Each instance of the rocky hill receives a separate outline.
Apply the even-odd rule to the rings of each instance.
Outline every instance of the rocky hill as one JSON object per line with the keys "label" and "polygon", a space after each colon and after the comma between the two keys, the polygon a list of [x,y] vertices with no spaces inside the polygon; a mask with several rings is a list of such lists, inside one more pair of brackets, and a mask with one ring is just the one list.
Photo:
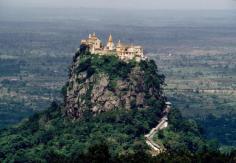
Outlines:
{"label": "rocky hill", "polygon": [[204,140],[201,135],[200,129],[197,124],[193,121],[183,119],[178,111],[174,108],[168,115],[168,127],[163,131],[151,136],[153,143],[157,142],[163,144],[165,152],[155,157],[150,156],[150,147],[146,144],[144,136],[150,132],[162,119],[166,99],[162,91],[162,87],[164,83],[164,76],[159,73],[155,62],[151,60],[147,60],[139,62],[132,61],[128,62],[121,61],[115,55],[107,56],[91,55],[85,47],[81,47],[79,51],[75,54],[69,73],[69,79],[62,91],[65,97],[65,101],[62,105],[55,102],[45,111],[34,115],[16,126],[6,129],[0,131],[0,162],[81,162],[85,163],[98,162],[182,162],[193,160],[196,162],[205,162],[211,160],[215,162],[222,160],[226,162],[230,162],[234,159],[233,155],[229,157],[216,152],[211,153],[215,148],[214,143],[209,143]]}
{"label": "rocky hill", "polygon": [[139,62],[131,61],[128,63],[120,60],[115,56],[100,56],[91,54],[84,49],[76,54],[70,70],[69,80],[67,86],[65,101],[66,112],[70,117],[79,118],[86,112],[91,112],[95,115],[102,112],[105,112],[117,109],[124,109],[128,110],[135,109],[145,109],[149,108],[152,102],[156,100],[164,103],[164,98],[161,87],[164,83],[164,75],[159,75],[155,63],[152,61],[143,61]]}

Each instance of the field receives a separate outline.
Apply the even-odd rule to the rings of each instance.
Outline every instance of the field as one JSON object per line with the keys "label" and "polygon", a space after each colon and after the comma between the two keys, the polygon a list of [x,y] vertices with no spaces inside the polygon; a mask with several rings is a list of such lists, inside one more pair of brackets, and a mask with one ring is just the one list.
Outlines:
{"label": "field", "polygon": [[[45,109],[49,105],[51,101],[58,99],[61,100],[60,91],[66,77],[67,68],[70,60],[66,57],[44,56],[31,57],[25,53],[24,55],[11,58],[2,58],[0,61],[0,101],[0,126],[4,126],[9,124],[13,124],[30,115],[35,111],[39,111]],[[68,63],[67,65],[66,60]]]}
{"label": "field", "polygon": [[[14,124],[36,112],[47,108],[53,100],[63,101],[60,92],[61,88],[67,80],[68,67],[71,62],[74,53],[78,47],[81,39],[87,37],[88,33],[96,32],[105,43],[109,34],[112,33],[115,41],[120,39],[124,42],[143,45],[148,56],[156,61],[161,72],[165,74],[167,86],[165,88],[165,92],[168,98],[173,104],[174,107],[180,109],[185,117],[196,119],[203,127],[208,138],[217,138],[223,145],[236,145],[235,131],[236,99],[236,25],[234,20],[236,13],[233,11],[187,11],[183,12],[177,11],[117,11],[93,9],[93,11],[88,9],[70,10],[66,15],[62,15],[59,9],[10,10],[6,9],[0,15],[0,126],[4,127]],[[125,14],[130,17],[124,19]]]}

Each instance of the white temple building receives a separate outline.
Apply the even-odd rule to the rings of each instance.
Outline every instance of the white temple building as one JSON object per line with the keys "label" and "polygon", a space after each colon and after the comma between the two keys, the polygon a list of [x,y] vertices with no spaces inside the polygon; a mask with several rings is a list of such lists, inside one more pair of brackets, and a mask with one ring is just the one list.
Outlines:
{"label": "white temple building", "polygon": [[89,34],[89,36],[87,39],[81,40],[81,44],[84,44],[89,46],[89,50],[92,54],[107,55],[115,54],[116,55],[122,60],[128,61],[133,59],[137,61],[145,60],[146,58],[144,55],[142,46],[133,45],[129,45],[121,43],[121,41],[117,41],[119,42],[115,45],[111,34],[110,35],[107,42],[106,46],[103,46],[102,41],[97,37],[95,33],[91,34]]}

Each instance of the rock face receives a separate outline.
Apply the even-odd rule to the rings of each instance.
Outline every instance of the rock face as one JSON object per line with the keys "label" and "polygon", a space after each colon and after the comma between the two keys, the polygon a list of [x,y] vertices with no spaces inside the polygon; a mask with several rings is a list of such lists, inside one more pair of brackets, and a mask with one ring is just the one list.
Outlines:
{"label": "rock face", "polygon": [[78,72],[78,67],[81,66],[84,59],[83,55],[80,55],[75,58],[70,70],[70,75],[69,80],[67,86],[67,90],[66,94],[65,101],[66,114],[70,117],[77,119],[88,113],[95,115],[104,112],[110,111],[116,109],[124,109],[128,110],[133,108],[142,109],[148,108],[148,103],[146,99],[148,96],[148,99],[158,99],[162,98],[160,91],[153,88],[146,89],[144,78],[145,72],[141,70],[140,66],[133,66],[130,71],[125,78],[111,78],[108,73],[99,70],[91,74],[91,70],[87,67],[93,67],[92,63],[83,69]]}

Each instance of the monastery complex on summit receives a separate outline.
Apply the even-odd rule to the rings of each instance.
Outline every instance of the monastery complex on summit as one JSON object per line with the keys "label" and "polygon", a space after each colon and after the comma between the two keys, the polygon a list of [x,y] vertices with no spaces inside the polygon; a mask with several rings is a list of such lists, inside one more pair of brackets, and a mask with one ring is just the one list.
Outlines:
{"label": "monastery complex on summit", "polygon": [[112,35],[109,36],[106,46],[103,45],[101,40],[97,37],[95,33],[91,34],[89,34],[88,38],[84,40],[81,40],[81,44],[87,45],[89,47],[89,51],[93,54],[106,55],[110,55],[115,54],[122,60],[128,61],[133,59],[137,61],[145,60],[146,58],[144,55],[142,46],[133,45],[129,45],[121,43],[119,40],[117,44],[114,44],[113,42]]}

